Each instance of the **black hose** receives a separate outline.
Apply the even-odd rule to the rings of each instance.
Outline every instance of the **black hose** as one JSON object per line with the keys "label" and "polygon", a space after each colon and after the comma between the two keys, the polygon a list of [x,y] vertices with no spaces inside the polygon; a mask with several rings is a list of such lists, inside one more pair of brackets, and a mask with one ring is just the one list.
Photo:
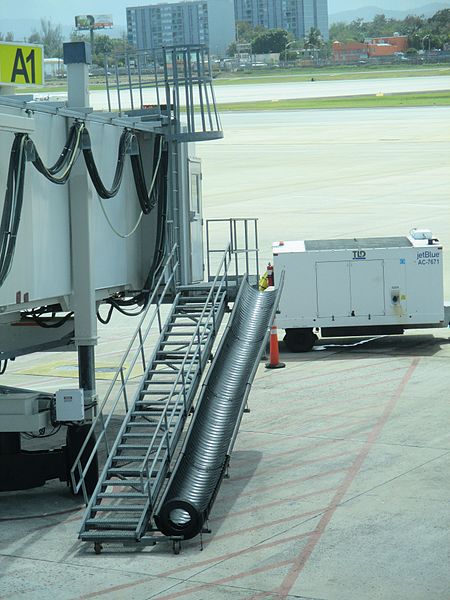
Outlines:
{"label": "black hose", "polygon": [[[81,130],[85,129],[83,124],[76,122],[71,128],[68,139],[58,159],[54,165],[50,167],[46,167],[41,158],[34,143],[28,138],[30,144],[35,156],[32,162],[36,169],[50,181],[55,184],[62,185],[66,183],[70,176],[72,168],[77,158],[76,154],[79,150]],[[55,176],[64,169],[65,170],[62,176],[59,177]]]}
{"label": "black hose", "polygon": [[25,167],[25,154],[24,147],[26,134],[19,133],[15,135],[10,157],[5,198],[0,227],[0,286],[3,284],[10,270],[15,250],[23,203],[23,198]]}
{"label": "black hose", "polygon": [[[136,316],[145,310],[147,304],[154,286],[155,281],[163,262],[165,251],[165,228],[167,213],[167,183],[168,161],[168,150],[160,147],[161,155],[159,161],[159,154],[156,150],[157,143],[162,144],[163,140],[161,135],[159,140],[155,140],[154,162],[154,170],[157,166],[157,163],[160,162],[156,181],[151,195],[154,199],[151,208],[157,205],[157,236],[153,258],[142,292],[130,299],[109,298],[106,302],[123,314],[127,316]],[[136,306],[142,305],[141,309],[137,312],[130,312],[123,309],[126,307]],[[142,183],[135,179],[136,189]],[[145,187],[145,197],[148,202],[148,193]],[[140,159],[140,164],[142,168],[142,162]]]}
{"label": "black hose", "polygon": [[[109,199],[113,197],[118,193],[122,181],[127,147],[131,140],[132,135],[129,131],[125,129],[120,137],[116,167],[112,187],[108,190],[103,183],[98,172],[92,152],[91,147],[83,149],[83,154],[88,171],[97,193],[102,199]],[[84,134],[90,139],[87,130]]]}
{"label": "black hose", "polygon": [[77,122],[72,125],[70,129],[69,136],[63,149],[60,154],[59,158],[53,166],[48,168],[48,172],[52,175],[57,174],[63,168],[70,157],[76,144],[76,140],[79,127],[80,129],[80,124]]}
{"label": "black hose", "polygon": [[[135,185],[142,212],[145,214],[149,214],[158,201],[158,195],[156,191],[157,186],[153,186],[149,192],[147,189],[141,151],[139,149],[139,154],[131,156],[131,161]],[[157,168],[158,170],[158,178],[160,177],[161,169],[161,161],[163,153],[163,136],[157,136],[155,139],[153,157],[153,174]]]}

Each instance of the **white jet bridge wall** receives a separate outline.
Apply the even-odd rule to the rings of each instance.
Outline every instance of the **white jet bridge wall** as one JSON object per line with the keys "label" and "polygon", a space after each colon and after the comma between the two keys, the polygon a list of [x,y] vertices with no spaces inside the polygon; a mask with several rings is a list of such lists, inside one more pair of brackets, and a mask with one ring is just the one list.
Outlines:
{"label": "white jet bridge wall", "polygon": [[[0,312],[5,313],[65,300],[63,307],[70,309],[72,288],[71,277],[71,250],[69,192],[69,184],[55,185],[38,172],[31,162],[27,162],[22,214],[12,268],[0,291]],[[135,234],[124,240],[112,231],[101,209],[95,189],[89,179],[95,237],[95,284],[98,299],[118,289],[140,289],[151,265],[156,235],[156,210],[143,218]],[[30,136],[46,166],[52,165],[57,159],[66,142],[69,125],[67,117],[37,111],[29,119],[34,122],[34,131],[30,131]],[[116,165],[118,145],[123,128],[103,123],[88,121],[86,125],[92,141],[92,150],[101,178],[107,188],[111,186]],[[125,234],[132,230],[139,217],[140,207],[134,185],[130,161],[127,156],[122,185],[116,197],[108,200],[101,200],[112,223],[119,232]],[[4,127],[9,115],[27,117],[23,109],[1,106],[0,111],[0,149],[2,158],[0,162],[0,215],[3,208],[10,153],[14,135]],[[151,182],[154,134],[145,133],[145,142],[140,146],[144,153],[147,184]],[[27,304],[23,301],[25,294],[30,298]],[[84,166],[84,159],[81,154],[78,159]]]}

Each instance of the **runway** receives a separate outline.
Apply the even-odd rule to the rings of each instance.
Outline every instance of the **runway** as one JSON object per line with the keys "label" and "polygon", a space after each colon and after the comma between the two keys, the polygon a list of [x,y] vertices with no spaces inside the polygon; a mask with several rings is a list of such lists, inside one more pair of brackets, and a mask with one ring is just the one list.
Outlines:
{"label": "runway", "polygon": [[[335,97],[359,95],[403,93],[414,92],[425,92],[450,89],[450,71],[448,76],[414,77],[327,81],[312,81],[289,83],[266,83],[219,85],[215,86],[215,95],[218,103],[249,102],[260,100],[272,100],[325,97]],[[108,105],[107,94],[105,90],[93,90],[90,94],[91,106],[96,110],[107,110]],[[157,104],[155,89],[143,89],[143,104]],[[126,110],[131,108],[130,92],[122,91],[120,95],[121,110]],[[66,96],[60,92],[36,94],[37,99],[41,96],[55,100],[63,100]],[[111,105],[114,110],[119,108],[118,94],[111,89]],[[140,95],[135,91],[133,95],[133,99],[136,107],[140,102]],[[183,105],[183,98],[181,94],[181,105]]]}

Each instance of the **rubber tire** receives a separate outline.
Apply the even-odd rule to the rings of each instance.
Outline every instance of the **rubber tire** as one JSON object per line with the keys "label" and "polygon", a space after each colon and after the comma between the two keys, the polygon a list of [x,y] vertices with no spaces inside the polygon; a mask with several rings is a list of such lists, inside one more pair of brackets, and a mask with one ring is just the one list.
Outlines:
{"label": "rubber tire", "polygon": [[[193,504],[181,499],[174,498],[163,503],[158,515],[155,516],[155,522],[159,530],[166,536],[181,536],[186,540],[193,538],[201,532],[204,520],[203,516]],[[181,509],[186,511],[190,515],[190,520],[185,526],[178,526],[170,520],[170,514],[175,509]]]}
{"label": "rubber tire", "polygon": [[307,352],[311,350],[319,337],[314,333],[312,329],[288,329],[283,340],[289,351],[295,353]]}
{"label": "rubber tire", "polygon": [[[78,496],[82,495],[82,487],[77,494],[75,494],[70,474],[71,469],[85,440],[87,434],[90,429],[90,425],[81,425],[77,426],[68,426],[66,434],[66,451],[67,459],[68,481],[72,494]],[[98,482],[98,456],[97,452],[86,475],[85,480],[86,490],[89,496],[91,496]],[[85,465],[96,443],[95,433],[89,441],[82,457],[82,465]]]}

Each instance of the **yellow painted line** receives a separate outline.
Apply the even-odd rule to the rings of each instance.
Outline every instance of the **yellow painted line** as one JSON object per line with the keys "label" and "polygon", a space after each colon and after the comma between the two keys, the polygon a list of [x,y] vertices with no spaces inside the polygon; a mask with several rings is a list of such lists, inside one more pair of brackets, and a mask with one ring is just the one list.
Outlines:
{"label": "yellow painted line", "polygon": [[[69,378],[78,379],[78,366],[76,360],[66,360],[62,361],[58,360],[38,365],[38,366],[26,368],[20,371],[16,371],[17,374]],[[118,368],[118,363],[113,361],[100,361],[96,363],[96,379],[101,380],[112,380]],[[142,376],[143,372],[140,364],[136,364],[132,370],[130,378]],[[129,364],[124,364],[124,376],[128,375]]]}

